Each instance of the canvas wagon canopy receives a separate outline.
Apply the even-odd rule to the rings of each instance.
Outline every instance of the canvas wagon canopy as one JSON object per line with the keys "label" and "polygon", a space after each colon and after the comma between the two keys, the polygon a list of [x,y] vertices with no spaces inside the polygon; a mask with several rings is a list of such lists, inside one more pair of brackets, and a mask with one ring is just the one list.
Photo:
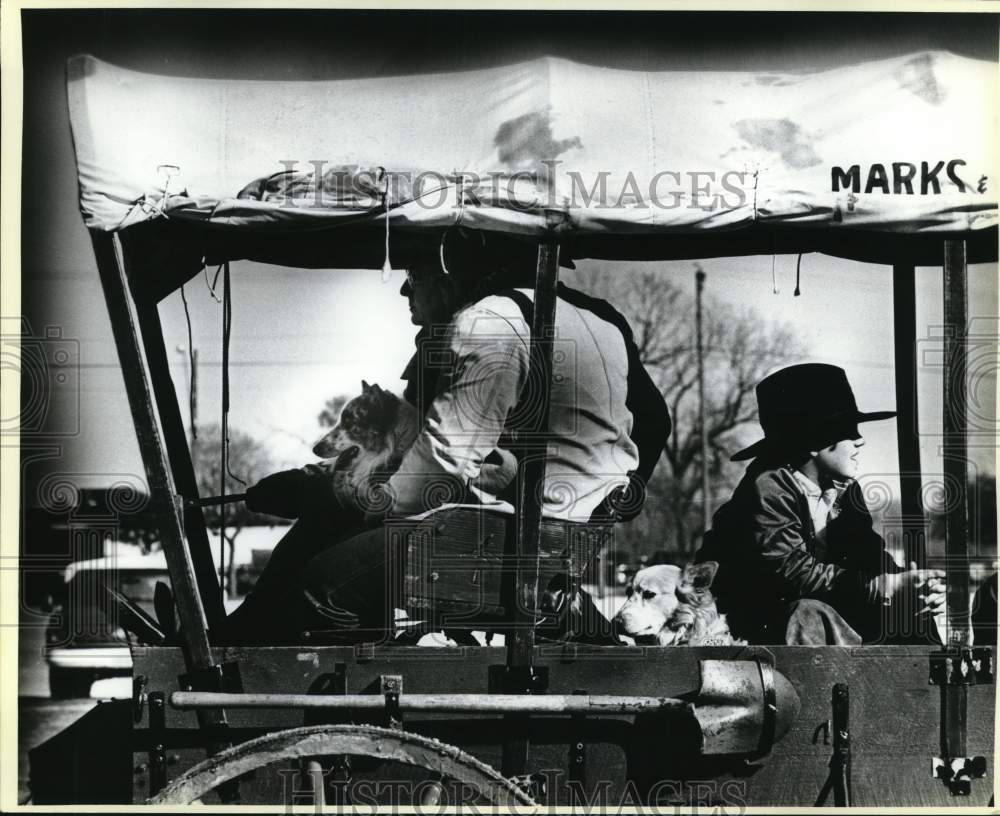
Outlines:
{"label": "canvas wagon canopy", "polygon": [[94,230],[115,231],[146,222],[219,258],[248,257],[303,266],[382,266],[387,239],[397,266],[414,243],[433,240],[454,224],[536,240],[553,228],[574,257],[665,258],[814,251],[880,262],[940,263],[942,238],[964,237],[971,261],[996,258],[997,65],[936,51],[806,73],[617,70],[550,58],[456,73],[322,81],[197,80],[135,72],[84,55],[68,63],[68,91],[84,221]]}

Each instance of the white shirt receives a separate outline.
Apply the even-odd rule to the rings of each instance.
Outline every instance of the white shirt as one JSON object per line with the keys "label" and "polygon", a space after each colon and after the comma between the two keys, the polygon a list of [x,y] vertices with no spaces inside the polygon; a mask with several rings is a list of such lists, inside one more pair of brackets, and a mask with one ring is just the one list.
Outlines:
{"label": "white shirt", "polygon": [[816,539],[819,546],[816,554],[821,560],[825,555],[826,535],[825,531],[829,520],[836,517],[840,511],[837,502],[850,482],[835,482],[833,486],[824,490],[801,472],[793,469],[792,473],[797,486],[807,499]]}
{"label": "white shirt", "polygon": [[[395,514],[415,515],[429,509],[435,497],[435,485],[444,488],[449,479],[465,485],[478,474],[485,457],[496,447],[512,409],[518,404],[528,378],[530,332],[516,303],[509,297],[489,296],[455,314],[445,341],[452,358],[451,375],[426,414],[422,430],[388,484]],[[627,473],[638,466],[638,449],[630,437],[633,417],[626,407],[628,360],[624,338],[615,326],[560,299],[556,311],[546,471],[543,493],[543,513],[548,516],[584,522],[611,491],[628,483]],[[539,384],[530,383],[524,392],[530,409],[532,393],[538,394]],[[533,291],[521,289],[531,298]]]}

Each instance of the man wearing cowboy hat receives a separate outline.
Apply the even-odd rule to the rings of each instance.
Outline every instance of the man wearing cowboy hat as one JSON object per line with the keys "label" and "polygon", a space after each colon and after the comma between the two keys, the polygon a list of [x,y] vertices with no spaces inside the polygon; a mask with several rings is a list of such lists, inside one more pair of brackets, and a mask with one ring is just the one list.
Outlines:
{"label": "man wearing cowboy hat", "polygon": [[860,448],[865,444],[857,424],[894,417],[896,412],[860,412],[843,369],[828,364],[801,364],[781,369],[759,383],[756,390],[763,439],[732,456],[733,461],[753,459],[730,501],[717,510],[696,561],[715,560],[721,565],[713,585],[721,611],[727,612],[733,633],[753,643],[804,645],[855,645],[882,639],[886,613],[898,621],[942,614],[944,600],[943,571],[900,567],[886,550],[884,540],[876,532],[856,478]]}

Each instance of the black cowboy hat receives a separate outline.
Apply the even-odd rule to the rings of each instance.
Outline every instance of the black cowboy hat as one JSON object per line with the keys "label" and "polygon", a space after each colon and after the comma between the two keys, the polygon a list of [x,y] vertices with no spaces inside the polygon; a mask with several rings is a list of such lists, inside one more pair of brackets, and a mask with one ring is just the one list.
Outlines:
{"label": "black cowboy hat", "polygon": [[856,424],[895,417],[896,411],[860,412],[844,370],[834,365],[812,363],[789,366],[766,377],[756,387],[760,423],[765,435],[763,439],[731,456],[732,461],[747,460],[764,454],[823,446],[834,443],[840,439],[859,437]]}

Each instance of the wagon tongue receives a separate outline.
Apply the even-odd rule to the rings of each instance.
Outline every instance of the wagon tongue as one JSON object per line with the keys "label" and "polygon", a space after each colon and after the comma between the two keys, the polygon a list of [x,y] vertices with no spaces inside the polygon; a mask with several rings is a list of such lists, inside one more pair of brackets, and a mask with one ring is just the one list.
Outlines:
{"label": "wagon tongue", "polygon": [[758,661],[701,660],[700,665],[700,689],[694,701],[694,715],[701,729],[703,754],[764,754],[789,730],[799,711],[799,697],[789,681],[769,665]]}

